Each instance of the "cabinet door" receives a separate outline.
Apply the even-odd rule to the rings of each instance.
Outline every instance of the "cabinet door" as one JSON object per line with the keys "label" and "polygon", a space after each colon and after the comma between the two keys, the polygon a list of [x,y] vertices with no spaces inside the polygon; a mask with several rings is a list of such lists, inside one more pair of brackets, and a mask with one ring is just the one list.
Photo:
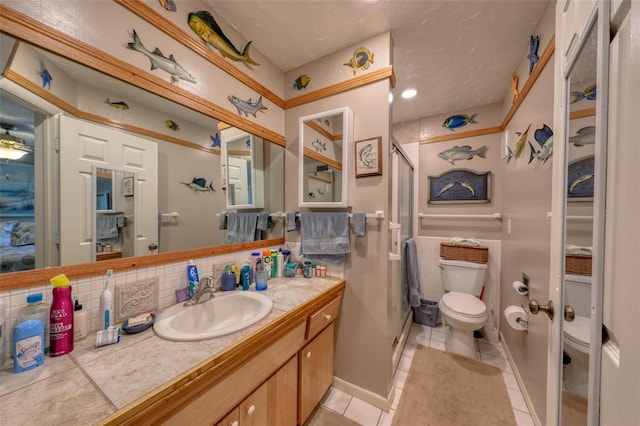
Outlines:
{"label": "cabinet door", "polygon": [[239,405],[239,426],[263,426],[267,425],[282,426],[296,425],[297,404],[297,356],[294,356],[267,381],[257,389]]}
{"label": "cabinet door", "polygon": [[334,369],[334,323],[332,322],[329,326],[310,342],[300,351],[299,360],[299,413],[298,424],[303,424],[320,401],[332,382]]}
{"label": "cabinet door", "polygon": [[228,415],[215,425],[216,426],[239,426],[239,410],[237,406],[235,409],[231,411]]}

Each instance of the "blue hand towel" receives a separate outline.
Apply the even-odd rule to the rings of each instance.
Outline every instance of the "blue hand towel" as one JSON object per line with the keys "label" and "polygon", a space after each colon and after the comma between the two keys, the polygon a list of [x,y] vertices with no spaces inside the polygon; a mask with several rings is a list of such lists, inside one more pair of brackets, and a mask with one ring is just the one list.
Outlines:
{"label": "blue hand towel", "polygon": [[302,230],[301,235],[301,253],[306,257],[317,259],[330,264],[339,265],[344,264],[345,254],[350,252],[349,235],[348,231],[349,223],[349,217],[348,213],[301,213],[300,217]]}
{"label": "blue hand towel", "polygon": [[299,226],[297,220],[297,212],[293,212],[289,211],[290,212],[286,212],[286,230],[287,232],[299,230]]}
{"label": "blue hand towel", "polygon": [[419,272],[417,250],[415,239],[411,238],[405,242],[405,265],[404,263],[406,282],[402,283],[404,291],[407,295],[408,300],[412,307],[420,307],[422,296]]}
{"label": "blue hand towel", "polygon": [[366,213],[362,212],[353,212],[351,222],[352,229],[352,233],[357,237],[366,237]]}
{"label": "blue hand towel", "polygon": [[256,224],[257,229],[263,231],[269,229],[271,226],[271,220],[270,215],[268,211],[262,211],[258,213],[257,222],[257,226]]}
{"label": "blue hand towel", "polygon": [[100,240],[105,239],[114,238],[118,237],[117,216],[115,215],[111,215],[97,214],[96,217],[96,239]]}
{"label": "blue hand towel", "polygon": [[227,213],[227,242],[232,244],[246,242],[255,241],[256,235],[257,214],[253,213]]}
{"label": "blue hand towel", "polygon": [[224,213],[220,213],[220,219],[219,228],[220,230],[224,230],[227,229],[227,213],[223,212]]}

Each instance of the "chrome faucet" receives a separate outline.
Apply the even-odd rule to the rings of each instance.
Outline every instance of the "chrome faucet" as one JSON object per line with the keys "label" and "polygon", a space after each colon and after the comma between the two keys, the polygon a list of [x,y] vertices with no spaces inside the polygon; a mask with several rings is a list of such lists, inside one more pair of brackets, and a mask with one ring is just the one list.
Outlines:
{"label": "chrome faucet", "polygon": [[[213,277],[211,276],[206,276],[201,278],[193,298],[184,302],[183,306],[189,306],[205,302],[211,298],[216,297],[214,293],[218,291],[218,290],[214,284]],[[208,296],[203,300],[201,299],[205,296]]]}

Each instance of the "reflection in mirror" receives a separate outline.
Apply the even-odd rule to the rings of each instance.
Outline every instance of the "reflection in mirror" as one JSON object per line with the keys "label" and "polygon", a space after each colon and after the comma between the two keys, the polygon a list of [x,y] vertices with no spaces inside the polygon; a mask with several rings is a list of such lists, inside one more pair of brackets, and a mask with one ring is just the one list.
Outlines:
{"label": "reflection in mirror", "polygon": [[349,203],[348,182],[349,153],[352,139],[352,113],[350,109],[345,107],[327,112],[301,117],[299,130],[300,144],[300,150],[299,203],[301,207],[347,207]]}
{"label": "reflection in mirror", "polygon": [[248,208],[264,208],[264,188],[263,139],[237,128],[225,126],[219,126],[221,135],[223,171],[226,182],[227,200],[227,208],[243,209]]}
{"label": "reflection in mirror", "polygon": [[95,244],[95,249],[93,259],[97,261],[135,256],[136,252],[135,242],[136,238],[135,226],[136,222],[135,199],[135,191],[136,173],[100,167],[93,167],[93,177],[96,199],[94,215],[93,232]]}
{"label": "reflection in mirror", "polygon": [[[104,126],[109,129],[157,143],[157,200],[151,207],[158,232],[156,241],[148,240],[144,247],[137,247],[136,254],[164,253],[226,244],[226,231],[220,229],[216,213],[226,211],[227,200],[220,173],[222,164],[219,127],[239,131],[208,116],[170,101],[45,50],[0,34],[1,51],[14,51],[0,81],[0,121],[16,126],[7,132],[22,140],[34,150],[18,160],[3,160],[0,165],[4,179],[0,182],[1,272],[8,272],[89,262],[97,247],[97,241],[84,241],[87,247],[82,257],[62,256],[56,242],[61,202],[76,206],[81,195],[77,193],[69,200],[59,200],[59,191],[69,186],[63,177],[59,177],[54,152],[56,114],[61,113]],[[269,187],[280,190],[284,184],[284,147],[260,139],[264,151],[262,163],[258,157],[246,163],[263,171],[265,182],[261,207],[272,212],[284,210],[283,191],[270,191]],[[117,183],[111,193],[102,189],[92,197],[87,192],[87,216],[93,210],[114,210],[115,190],[123,188]],[[284,234],[280,221],[275,221],[275,226],[261,235],[262,239],[282,238]],[[37,71],[43,63],[52,76],[51,87],[43,88]],[[131,256],[134,252],[124,249],[121,256]],[[252,190],[252,200],[256,200],[258,191]],[[156,242],[155,252],[148,248]],[[161,215],[174,212],[179,215]]]}
{"label": "reflection in mirror", "polygon": [[597,29],[595,23],[584,41],[568,76],[565,85],[569,101],[566,152],[567,164],[565,236],[565,258],[564,293],[565,305],[569,306],[575,311],[575,319],[571,321],[563,320],[563,359],[565,360],[563,370],[563,401],[562,410],[563,424],[587,424],[591,299],[591,266],[593,238],[593,205],[596,116],[595,117],[597,46]]}

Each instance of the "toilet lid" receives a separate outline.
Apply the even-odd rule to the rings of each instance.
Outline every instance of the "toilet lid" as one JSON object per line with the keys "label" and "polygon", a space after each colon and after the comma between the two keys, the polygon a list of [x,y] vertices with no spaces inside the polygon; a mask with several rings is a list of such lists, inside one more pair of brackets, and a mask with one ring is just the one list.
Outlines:
{"label": "toilet lid", "polygon": [[579,344],[587,346],[590,344],[590,318],[576,316],[573,321],[570,322],[564,321],[563,328],[564,326],[564,335],[568,338]]}
{"label": "toilet lid", "polygon": [[486,305],[479,299],[472,295],[455,292],[448,292],[442,297],[441,302],[449,308],[463,315],[471,317],[482,317],[486,312]]}

